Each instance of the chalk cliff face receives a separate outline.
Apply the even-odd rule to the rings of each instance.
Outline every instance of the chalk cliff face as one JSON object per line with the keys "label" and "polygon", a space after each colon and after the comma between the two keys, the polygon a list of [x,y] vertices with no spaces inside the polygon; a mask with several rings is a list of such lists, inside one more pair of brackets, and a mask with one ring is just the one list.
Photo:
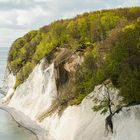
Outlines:
{"label": "chalk cliff face", "polygon": [[16,89],[9,103],[9,107],[13,107],[29,116],[30,118],[34,120],[47,130],[54,140],[87,140],[97,139],[104,140],[109,139],[110,136],[105,137],[105,117],[107,117],[99,114],[101,113],[94,112],[92,108],[93,108],[94,103],[93,98],[93,94],[98,94],[98,89],[100,86],[96,87],[94,91],[85,98],[80,105],[70,106],[65,109],[61,116],[60,116],[58,112],[59,108],[51,115],[44,118],[40,123],[39,119],[42,115],[50,109],[50,106],[55,102],[53,102],[57,97],[57,91],[55,77],[55,72],[54,65],[53,63],[46,68],[45,67],[45,62],[43,59],[42,62],[38,65],[36,67],[32,73],[26,81]]}
{"label": "chalk cliff face", "polygon": [[[57,98],[58,90],[56,84],[56,69],[54,63],[47,64],[44,58],[39,65],[37,65],[27,80],[22,84],[14,91],[15,78],[12,73],[7,75],[8,80],[5,84],[8,90],[7,95],[4,100],[4,101],[8,100],[9,101],[8,105],[15,108],[20,111],[21,111],[48,131],[52,138],[52,140],[111,140],[137,140],[140,136],[139,130],[140,128],[140,106],[135,106],[124,108],[113,116],[112,120],[113,122],[113,134],[107,131],[105,127],[105,121],[106,115],[101,115],[100,112],[94,112],[92,109],[95,103],[93,100],[94,96],[104,95],[106,91],[104,86],[101,87],[101,85],[95,87],[94,91],[85,98],[80,105],[67,106],[61,115],[59,113],[59,108],[49,114],[50,111]],[[120,102],[115,102],[117,100],[117,96],[114,98],[114,103],[116,103],[116,107]],[[118,90],[114,89],[111,91],[117,93],[113,95],[117,95]],[[67,70],[69,70],[68,65],[67,66]],[[76,62],[79,63],[79,61]]]}
{"label": "chalk cliff face", "polygon": [[5,74],[3,85],[2,87],[4,91],[6,94],[7,95],[3,98],[3,102],[9,102],[9,101],[13,95],[14,93],[14,86],[16,81],[16,77],[12,74],[14,73],[10,73],[8,69],[6,69]]}

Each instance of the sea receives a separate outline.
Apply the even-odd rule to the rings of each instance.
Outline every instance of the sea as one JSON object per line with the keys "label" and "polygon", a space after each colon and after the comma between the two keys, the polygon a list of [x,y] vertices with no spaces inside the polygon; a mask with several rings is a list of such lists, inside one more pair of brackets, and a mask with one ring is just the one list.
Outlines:
{"label": "sea", "polygon": [[[14,119],[13,121],[13,118],[9,115],[11,114],[9,114],[3,110],[0,109],[0,140],[37,140],[35,135],[31,132],[24,128],[18,125]],[[9,48],[4,47],[0,47],[0,87],[2,84],[4,76],[7,63],[7,59],[9,50]],[[4,95],[0,94],[0,98],[2,98],[2,96]]]}

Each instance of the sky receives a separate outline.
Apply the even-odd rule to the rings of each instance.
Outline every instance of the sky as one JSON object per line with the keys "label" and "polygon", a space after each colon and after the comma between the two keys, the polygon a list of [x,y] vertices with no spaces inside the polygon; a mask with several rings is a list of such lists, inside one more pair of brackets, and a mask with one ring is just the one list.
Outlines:
{"label": "sky", "polygon": [[37,29],[54,21],[58,19],[70,18],[75,16],[78,14],[85,12],[93,11],[101,9],[107,9],[121,7],[140,6],[140,0],[0,0],[0,47],[10,47],[13,41],[18,38],[22,36],[26,33],[31,30]]}

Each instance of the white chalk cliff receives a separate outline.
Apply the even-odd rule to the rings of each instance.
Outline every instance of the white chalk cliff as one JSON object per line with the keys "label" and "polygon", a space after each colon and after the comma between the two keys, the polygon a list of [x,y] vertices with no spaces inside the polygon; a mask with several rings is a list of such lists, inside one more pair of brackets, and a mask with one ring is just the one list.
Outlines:
{"label": "white chalk cliff", "polygon": [[[140,140],[140,134],[139,132],[140,128],[140,105],[122,108],[122,110],[115,114],[112,119],[113,123],[113,134],[110,132],[107,134],[105,127],[105,121],[106,115],[100,115],[100,112],[94,112],[92,108],[94,107],[93,95],[97,95],[106,92],[104,87],[99,91],[99,86],[95,87],[94,91],[87,96],[80,105],[68,106],[64,111],[60,117],[57,110],[52,114],[46,117],[39,123],[38,118],[42,113],[47,112],[53,103],[53,102],[57,97],[57,90],[55,78],[55,68],[53,63],[44,68],[44,60],[42,60],[40,64],[37,65],[26,81],[22,84],[14,91],[15,78],[11,72],[11,74],[7,74],[6,78],[7,80],[5,84],[8,90],[4,101],[10,100],[8,104],[9,106],[21,111],[26,115],[28,115],[31,119],[35,121],[48,131],[52,138],[52,140]],[[113,91],[117,93],[119,91],[115,90]]]}

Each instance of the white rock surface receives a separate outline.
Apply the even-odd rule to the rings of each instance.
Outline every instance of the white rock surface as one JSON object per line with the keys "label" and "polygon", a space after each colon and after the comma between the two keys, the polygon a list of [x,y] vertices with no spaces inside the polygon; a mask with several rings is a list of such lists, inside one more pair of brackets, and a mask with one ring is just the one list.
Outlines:
{"label": "white rock surface", "polygon": [[47,69],[43,70],[44,62],[44,60],[42,60],[41,64],[36,66],[36,67],[27,80],[16,89],[14,94],[9,104],[9,106],[14,107],[16,107],[16,109],[21,111],[27,115],[29,115],[33,120],[41,113],[46,110],[51,106],[52,102],[56,97],[57,91],[55,82],[54,71],[54,64],[51,64]]}
{"label": "white rock surface", "polygon": [[16,81],[16,77],[11,73],[7,70],[6,71],[3,84],[2,89],[4,92],[7,92],[6,96],[2,99],[4,103],[5,102],[8,102],[10,100],[14,93],[14,86]]}
{"label": "white rock surface", "polygon": [[[98,95],[105,94],[106,90],[105,91],[104,85],[99,91],[99,86],[95,87],[94,91],[85,98],[80,105],[76,106],[70,106],[66,108],[61,117],[56,112],[52,115],[46,118],[40,123],[37,121],[37,117],[43,112],[48,110],[57,95],[57,90],[56,86],[55,75],[54,64],[52,64],[47,68],[43,70],[44,63],[43,59],[42,62],[36,66],[34,70],[26,81],[16,89],[12,98],[10,101],[9,106],[21,111],[26,115],[30,117],[31,119],[36,121],[40,126],[46,129],[49,134],[52,138],[52,140],[139,140],[140,136],[139,129],[140,131],[140,106],[136,106],[125,108],[113,117],[114,132],[113,136],[110,132],[107,136],[105,129],[105,120],[106,116],[100,115],[100,112],[94,112],[92,109],[94,105],[93,99],[93,95]],[[9,90],[7,95],[11,93],[13,88],[12,84],[9,86]],[[9,79],[9,83],[15,83],[14,77]],[[119,91],[114,90],[115,93]]]}
{"label": "white rock surface", "polygon": [[78,106],[71,106],[66,109],[61,117],[59,118],[60,117],[56,114],[52,116],[47,118],[43,121],[41,125],[47,130],[49,130],[51,136],[53,136],[55,140],[110,140],[110,133],[107,137],[105,130],[105,116],[98,114],[100,113],[94,112],[93,112],[92,108],[94,104],[93,99],[93,94],[98,91],[98,87],[97,86],[94,92],[93,92],[83,100],[83,102]]}
{"label": "white rock surface", "polygon": [[116,113],[113,118],[114,132],[114,133],[111,140],[140,140],[140,105],[136,105],[134,106],[128,107],[124,107],[118,114]]}

